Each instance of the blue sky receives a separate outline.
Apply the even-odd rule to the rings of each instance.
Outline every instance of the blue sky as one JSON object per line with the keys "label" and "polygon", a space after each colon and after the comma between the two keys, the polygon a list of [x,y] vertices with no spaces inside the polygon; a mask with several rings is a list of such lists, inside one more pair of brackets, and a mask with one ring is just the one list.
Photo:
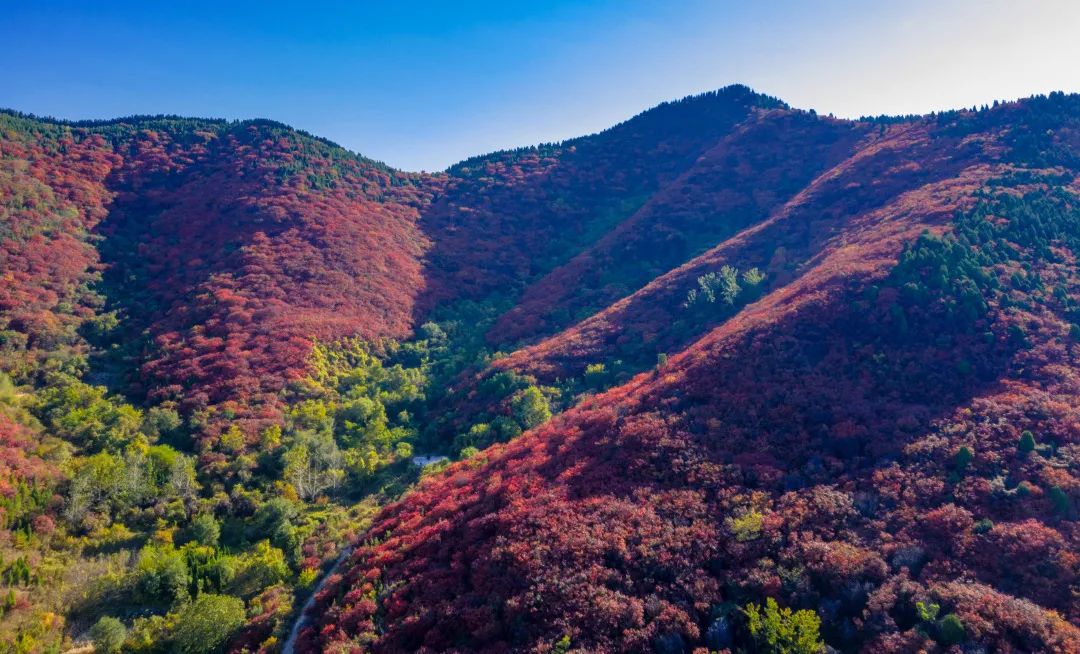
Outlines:
{"label": "blue sky", "polygon": [[1080,91],[1080,3],[1075,0],[907,0],[903,2],[666,0],[382,2],[230,2],[20,1],[4,3],[0,16],[0,39],[8,60],[0,79],[0,106],[70,119],[161,113],[233,118],[268,117],[302,128],[400,168],[437,170],[475,153],[572,137],[605,128],[659,102],[739,82],[798,106],[843,116],[926,112],[1055,90]]}

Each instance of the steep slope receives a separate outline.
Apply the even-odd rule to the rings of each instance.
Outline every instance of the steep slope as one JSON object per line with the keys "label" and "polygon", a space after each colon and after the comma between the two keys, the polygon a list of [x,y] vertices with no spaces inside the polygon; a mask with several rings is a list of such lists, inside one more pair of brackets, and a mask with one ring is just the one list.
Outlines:
{"label": "steep slope", "polygon": [[653,194],[688,170],[700,156],[759,110],[783,107],[780,101],[755,93],[745,86],[731,86],[717,91],[661,105],[601,133],[560,143],[472,158],[450,168],[445,190],[423,215],[420,226],[433,242],[424,273],[429,285],[419,304],[423,310],[460,298],[482,299],[494,293],[514,298],[525,285],[573,257],[633,214]]}
{"label": "steep slope", "polygon": [[872,132],[872,125],[823,119],[805,112],[775,109],[754,114],[705,152],[685,172],[656,192],[638,211],[577,256],[527,288],[518,304],[498,320],[488,336],[493,343],[509,343],[556,331],[639,288],[741,230],[761,220],[803,188],[811,179],[853,153],[858,142]]}
{"label": "steep slope", "polygon": [[98,135],[69,130],[12,115],[0,114],[0,301],[0,363],[3,369],[22,376],[39,376],[48,358],[62,358],[64,353],[85,354],[76,330],[101,304],[90,287],[98,275],[99,254],[89,242],[90,233],[106,215],[111,196],[104,181],[120,161]]}
{"label": "steep slope", "polygon": [[[266,121],[235,123],[162,118],[62,125],[3,114],[6,215],[2,267],[7,280],[0,303],[10,358],[42,341],[54,350],[58,331],[77,348],[79,327],[110,311],[119,316],[119,328],[98,338],[124,343],[125,360],[114,368],[113,385],[137,396],[178,403],[187,416],[200,411],[208,436],[222,429],[221,413],[251,434],[276,417],[276,393],[305,370],[313,341],[359,335],[365,338],[402,337],[411,332],[414,299],[424,286],[420,260],[430,243],[416,226],[419,213],[442,179],[397,173],[322,141]],[[101,284],[99,270],[109,271]]]}
{"label": "steep slope", "polygon": [[[135,333],[146,329],[152,338],[138,379],[153,400],[175,400],[190,412],[215,407],[250,412],[261,406],[272,420],[275,397],[287,381],[303,374],[313,340],[331,340],[359,334],[362,338],[403,337],[411,331],[413,299],[423,286],[419,261],[429,243],[416,227],[418,210],[430,195],[417,178],[392,172],[275,125],[254,122],[199,135],[195,143],[177,146],[170,134],[143,130],[126,144],[129,164],[112,180],[119,192],[109,217],[102,225],[103,249],[112,268],[110,289],[115,291]],[[151,162],[158,157],[170,160],[164,171]]]}
{"label": "steep slope", "polygon": [[[663,334],[697,275],[723,262],[773,266],[764,297],[708,316],[683,353],[512,441],[455,465],[382,513],[353,557],[351,568],[324,591],[312,615],[320,622],[301,636],[303,650],[676,652],[753,647],[756,638],[740,608],[772,596],[785,606],[815,610],[826,643],[849,652],[943,651],[956,644],[1002,651],[1080,652],[1076,453],[1079,446],[1080,282],[1075,262],[1080,231],[1079,98],[1056,95],[980,112],[953,113],[893,127],[759,224],[619,303],[565,340],[558,336],[501,364],[550,375],[604,353],[627,329],[627,341],[639,339],[647,324]],[[791,267],[774,255],[777,245],[793,250]],[[600,332],[578,354],[573,341]],[[639,319],[658,303],[663,307],[650,322]]]}
{"label": "steep slope", "polygon": [[624,366],[636,371],[655,363],[658,353],[677,352],[731,314],[720,306],[703,313],[686,307],[687,293],[698,288],[696,279],[726,265],[745,270],[756,267],[765,273],[762,290],[776,289],[790,295],[807,290],[795,282],[824,262],[826,256],[840,251],[847,254],[853,273],[880,268],[897,255],[905,242],[924,229],[942,224],[992,172],[994,142],[949,135],[931,124],[899,124],[867,141],[847,159],[823,172],[766,218],[747,227],[703,254],[653,279],[644,288],[548,339],[495,363],[496,367],[535,375],[544,380],[580,376],[589,363],[622,361]]}

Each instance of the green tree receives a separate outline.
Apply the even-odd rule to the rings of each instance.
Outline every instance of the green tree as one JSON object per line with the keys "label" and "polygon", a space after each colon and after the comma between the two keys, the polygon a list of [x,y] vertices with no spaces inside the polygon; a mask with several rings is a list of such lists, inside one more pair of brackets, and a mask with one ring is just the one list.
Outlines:
{"label": "green tree", "polygon": [[364,445],[372,445],[383,450],[391,440],[392,436],[389,426],[385,406],[377,400],[367,397],[361,397],[347,401],[338,411],[336,422],[343,447],[356,447]]}
{"label": "green tree", "polygon": [[183,423],[177,411],[168,407],[153,407],[147,411],[144,417],[142,427],[142,431],[151,436],[168,438],[178,433]]}
{"label": "green tree", "polygon": [[212,654],[223,651],[230,637],[244,624],[246,617],[243,601],[234,597],[211,594],[202,594],[196,601],[184,607],[177,615],[174,637],[174,650],[180,654]]}
{"label": "green tree", "polygon": [[1055,485],[1050,488],[1047,494],[1055,511],[1059,514],[1069,514],[1072,504],[1071,500],[1067,493],[1061,488]]}
{"label": "green tree", "polygon": [[114,617],[104,616],[97,621],[91,628],[89,634],[94,646],[94,651],[103,654],[116,654],[120,652],[127,635],[127,630],[121,621]]}
{"label": "green tree", "polygon": [[329,489],[336,488],[344,477],[344,460],[331,435],[327,433],[299,432],[294,444],[283,456],[285,478],[302,498],[309,501]]}
{"label": "green tree", "polygon": [[765,278],[765,274],[761,272],[758,268],[754,267],[742,273],[742,279],[745,284],[752,287],[757,286],[763,282]]}
{"label": "green tree", "polygon": [[65,519],[73,525],[78,525],[87,513],[103,506],[109,505],[125,509],[122,489],[124,478],[124,460],[120,457],[104,451],[92,456],[74,460],[71,469],[71,478],[63,511]]}
{"label": "green tree", "polygon": [[286,551],[292,551],[299,546],[299,540],[297,534],[297,529],[294,523],[299,515],[299,509],[294,503],[282,497],[274,497],[258,508],[252,520],[253,539],[267,537],[273,545]]}
{"label": "green tree", "polygon": [[962,446],[957,452],[954,459],[955,468],[960,471],[966,469],[974,459],[974,455],[971,449],[966,446]]}
{"label": "green tree", "polygon": [[192,539],[201,545],[212,547],[216,547],[220,537],[220,526],[216,519],[210,514],[205,513],[199,515],[193,520],[190,530]]}
{"label": "green tree", "polygon": [[245,436],[240,427],[234,424],[222,433],[219,440],[220,444],[222,450],[228,453],[235,454],[239,453],[245,448]]}
{"label": "green tree", "polygon": [[725,265],[721,268],[720,275],[720,296],[724,303],[728,305],[733,305],[741,289],[738,278],[738,269],[732,266]]}
{"label": "green tree", "polygon": [[319,400],[310,399],[298,403],[290,409],[289,416],[296,429],[320,432],[333,430],[333,419],[331,410],[325,403]]}
{"label": "green tree", "polygon": [[819,635],[820,620],[815,612],[808,610],[801,610],[794,612],[789,608],[780,608],[774,599],[768,598],[764,608],[756,604],[749,604],[742,610],[746,617],[748,630],[758,646],[758,651],[770,654],[819,654],[823,649],[824,644]]}
{"label": "green tree", "polygon": [[1026,430],[1022,432],[1022,433],[1017,445],[1018,451],[1021,455],[1026,455],[1034,451],[1036,444],[1032,431]]}
{"label": "green tree", "polygon": [[251,597],[271,585],[282,582],[289,577],[290,573],[283,550],[270,545],[269,541],[263,540],[258,543],[253,550],[245,553],[237,559],[235,574],[228,584],[228,592],[233,595]]}
{"label": "green tree", "polygon": [[939,604],[935,603],[925,603],[921,601],[917,601],[916,606],[919,617],[923,622],[932,622],[936,620],[941,608]]}
{"label": "green tree", "polygon": [[54,434],[92,450],[119,450],[137,435],[143,422],[142,413],[130,405],[119,402],[108,396],[105,387],[89,385],[63,374],[54,379],[51,385],[39,393],[36,408],[38,414]]}
{"label": "green tree", "polygon": [[587,386],[591,388],[601,388],[606,382],[608,375],[607,367],[602,363],[587,364],[584,374],[584,379]]}
{"label": "green tree", "polygon": [[465,434],[459,434],[455,440],[455,445],[460,448],[483,448],[494,442],[497,436],[489,423],[478,423],[471,426]]}
{"label": "green tree", "polygon": [[535,386],[530,386],[515,394],[511,400],[511,410],[514,417],[526,430],[546,422],[552,415],[549,402],[540,389]]}
{"label": "green tree", "polygon": [[520,435],[522,431],[520,424],[513,418],[506,416],[498,416],[491,422],[491,429],[496,438],[500,442],[506,442]]}
{"label": "green tree", "polygon": [[183,554],[171,545],[147,545],[141,550],[136,568],[138,590],[143,599],[151,603],[169,606],[187,599],[190,580],[190,574]]}
{"label": "green tree", "polygon": [[966,631],[960,618],[955,613],[949,613],[940,620],[938,624],[938,642],[944,646],[948,647],[962,643],[966,638]]}
{"label": "green tree", "polygon": [[748,509],[739,515],[727,519],[725,523],[728,529],[738,542],[749,542],[757,539],[761,537],[764,524],[764,515],[755,509]]}

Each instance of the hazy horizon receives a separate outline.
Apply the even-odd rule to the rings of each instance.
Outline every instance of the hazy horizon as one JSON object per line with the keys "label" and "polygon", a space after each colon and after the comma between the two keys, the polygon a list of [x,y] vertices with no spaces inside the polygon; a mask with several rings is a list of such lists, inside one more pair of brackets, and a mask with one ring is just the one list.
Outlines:
{"label": "hazy horizon", "polygon": [[922,114],[1057,91],[1080,92],[1080,45],[1071,36],[1080,26],[1080,4],[1050,0],[1017,6],[1007,2],[917,2],[868,9],[851,2],[777,3],[754,7],[694,1],[673,8],[662,3],[598,1],[581,3],[555,2],[539,7],[509,7],[497,2],[419,3],[408,9],[324,5],[300,10],[283,2],[218,7],[189,4],[186,10],[117,2],[108,7],[64,6],[13,8],[0,30],[19,62],[0,92],[0,107],[73,121],[158,113],[230,119],[268,118],[332,140],[347,148],[403,170],[440,170],[463,159],[491,151],[563,140],[599,131],[663,102],[739,83],[799,107],[845,118],[873,115]]}

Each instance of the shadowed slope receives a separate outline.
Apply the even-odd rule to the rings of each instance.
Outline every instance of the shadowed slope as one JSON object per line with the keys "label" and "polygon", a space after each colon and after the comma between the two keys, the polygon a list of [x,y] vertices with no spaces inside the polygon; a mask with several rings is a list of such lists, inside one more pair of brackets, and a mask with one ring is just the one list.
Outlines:
{"label": "shadowed slope", "polygon": [[631,292],[763,218],[802,189],[812,178],[852,154],[858,141],[871,133],[870,125],[822,119],[804,112],[776,109],[755,114],[701,155],[687,171],[658,191],[637,212],[576,257],[527,288],[519,304],[498,320],[489,337],[493,343],[508,343],[554,331]]}
{"label": "shadowed slope", "polygon": [[500,368],[514,368],[545,380],[580,375],[588,363],[621,360],[639,368],[655,363],[658,352],[677,352],[724,318],[692,315],[684,305],[689,290],[696,288],[696,278],[728,264],[745,270],[756,266],[766,273],[765,288],[778,293],[778,298],[762,300],[766,308],[759,315],[769,315],[770,307],[813,286],[813,281],[792,284],[830,255],[843,256],[853,271],[877,269],[879,275],[918,231],[945,222],[971,192],[990,176],[991,170],[985,163],[993,160],[981,144],[964,145],[961,140],[937,135],[926,124],[894,126],[888,133],[864,145],[854,155],[823,173],[765,220],[751,226],[703,254],[657,278],[636,293],[572,327],[494,364]]}
{"label": "shadowed slope", "polygon": [[421,310],[458,298],[479,298],[494,293],[516,296],[524,286],[574,256],[634,213],[651,195],[692,166],[699,156],[760,108],[776,108],[783,104],[738,85],[661,105],[604,132],[556,144],[499,153],[473,158],[451,167],[445,192],[425,211],[420,225],[435,244],[428,256],[426,276],[430,284],[420,303]]}

